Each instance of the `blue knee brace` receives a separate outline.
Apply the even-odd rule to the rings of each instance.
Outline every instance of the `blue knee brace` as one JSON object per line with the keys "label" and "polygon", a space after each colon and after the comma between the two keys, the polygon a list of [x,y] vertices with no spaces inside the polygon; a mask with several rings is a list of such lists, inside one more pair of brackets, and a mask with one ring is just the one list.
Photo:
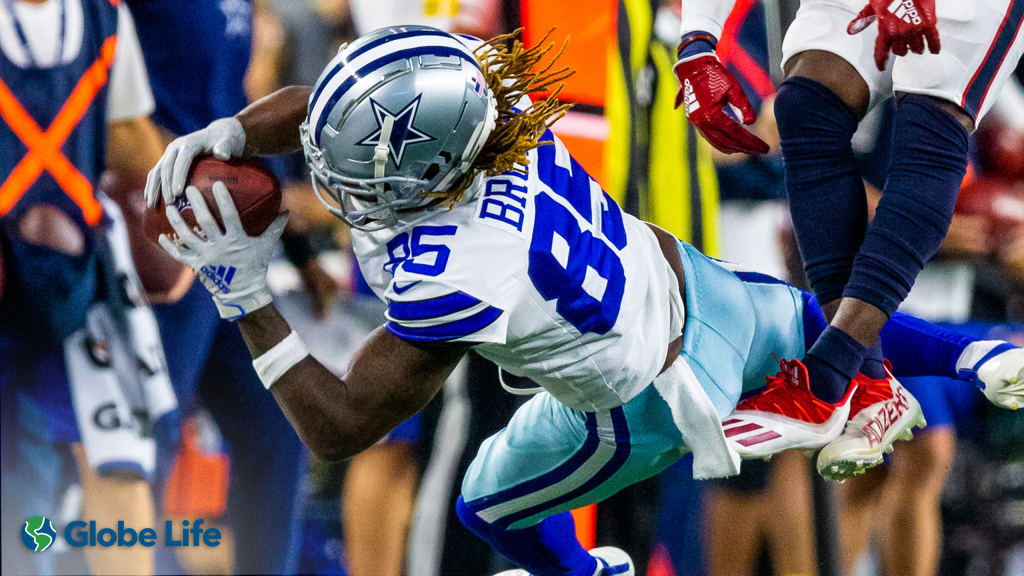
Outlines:
{"label": "blue knee brace", "polygon": [[786,185],[792,218],[808,278],[820,302],[827,303],[840,297],[848,280],[855,256],[862,242],[867,222],[867,208],[864,186],[855,162],[851,141],[858,124],[857,115],[841,98],[824,85],[806,78],[794,77],[784,81],[777,92],[775,111],[785,166]]}
{"label": "blue knee brace", "polygon": [[843,295],[864,301],[891,315],[905,298],[925,262],[934,255],[949,228],[959,188],[966,171],[968,154],[968,134],[961,124],[934,99],[928,96],[912,94],[900,98],[896,106],[890,168],[881,201],[854,262],[853,270]]}

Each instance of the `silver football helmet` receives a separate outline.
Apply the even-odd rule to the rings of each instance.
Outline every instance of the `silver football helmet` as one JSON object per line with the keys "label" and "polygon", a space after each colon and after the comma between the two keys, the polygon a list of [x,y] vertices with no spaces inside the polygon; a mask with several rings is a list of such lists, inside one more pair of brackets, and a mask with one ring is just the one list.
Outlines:
{"label": "silver football helmet", "polygon": [[357,230],[378,230],[398,224],[401,211],[420,207],[429,202],[428,192],[446,190],[467,172],[496,124],[496,102],[467,40],[428,26],[398,26],[376,30],[343,47],[318,78],[310,98],[306,119],[300,129],[306,161],[311,170],[314,191],[329,211]]}

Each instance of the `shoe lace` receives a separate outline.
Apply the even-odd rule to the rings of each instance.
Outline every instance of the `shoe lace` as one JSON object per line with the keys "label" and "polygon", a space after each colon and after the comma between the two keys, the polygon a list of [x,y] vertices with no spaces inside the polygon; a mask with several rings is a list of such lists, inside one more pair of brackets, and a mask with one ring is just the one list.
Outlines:
{"label": "shoe lace", "polygon": [[799,370],[796,361],[779,359],[774,353],[773,357],[779,366],[779,371],[774,375],[766,377],[766,388],[770,390],[775,390],[781,387],[799,386],[800,382],[799,375]]}
{"label": "shoe lace", "polygon": [[794,392],[800,385],[800,380],[798,374],[798,367],[794,361],[781,360],[774,357],[780,368],[776,374],[766,377],[766,386],[763,391],[740,402],[738,407],[756,409],[774,406],[779,409],[779,404],[791,403],[794,396]]}
{"label": "shoe lace", "polygon": [[806,374],[806,370],[798,360],[781,360],[775,357],[780,369],[775,375],[766,377],[766,388],[762,392],[744,400],[737,405],[738,409],[765,411],[772,411],[778,413],[784,413],[788,412],[784,407],[797,408],[807,420],[812,418],[808,410],[816,412],[824,411],[830,412],[833,408],[811,394],[802,374]]}
{"label": "shoe lace", "polygon": [[888,379],[873,379],[863,378],[859,380],[857,389],[853,396],[851,403],[851,416],[862,409],[875,403],[887,401],[893,397],[892,389]]}

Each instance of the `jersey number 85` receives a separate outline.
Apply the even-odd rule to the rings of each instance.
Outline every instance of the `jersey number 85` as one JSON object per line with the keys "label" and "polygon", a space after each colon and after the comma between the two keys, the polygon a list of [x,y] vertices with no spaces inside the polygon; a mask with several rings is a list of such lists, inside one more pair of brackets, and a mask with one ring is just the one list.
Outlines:
{"label": "jersey number 85", "polygon": [[[621,212],[616,203],[594,183],[582,168],[573,159],[569,170],[554,163],[555,145],[538,147],[538,177],[558,198],[539,191],[535,198],[535,220],[529,253],[529,277],[544,300],[557,300],[556,309],[560,315],[582,333],[606,333],[614,326],[620,310],[625,284],[625,274],[618,252],[626,246],[626,235]],[[599,211],[594,209],[592,190],[601,194]],[[595,230],[584,229],[581,220],[591,225]]]}

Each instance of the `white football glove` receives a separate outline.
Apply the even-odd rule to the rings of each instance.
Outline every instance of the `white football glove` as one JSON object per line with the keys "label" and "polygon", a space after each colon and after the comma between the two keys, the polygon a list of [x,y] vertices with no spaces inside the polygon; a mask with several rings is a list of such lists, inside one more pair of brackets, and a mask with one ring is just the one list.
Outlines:
{"label": "white football glove", "polygon": [[166,205],[170,205],[184,190],[189,169],[195,157],[204,153],[211,153],[220,160],[227,160],[242,154],[245,146],[246,134],[240,122],[234,116],[216,120],[203,129],[177,138],[169,144],[158,162],[148,174],[144,195],[148,206],[155,207],[161,194]]}
{"label": "white football glove", "polygon": [[198,189],[191,185],[184,191],[198,223],[198,233],[191,231],[172,202],[166,206],[166,215],[178,237],[178,243],[163,235],[159,237],[160,244],[171,256],[195,270],[197,276],[212,295],[221,317],[227,319],[237,319],[270,303],[272,298],[266,279],[269,264],[276,245],[286,225],[288,212],[281,213],[260,236],[247,236],[230,194],[221,181],[213,184],[213,192],[225,229],[222,233]]}
{"label": "white football glove", "polygon": [[984,383],[983,394],[995,405],[1013,410],[1020,409],[1024,404],[1024,349],[1016,348],[1002,353],[983,364],[977,371],[978,379]]}
{"label": "white football glove", "polygon": [[957,363],[958,374],[960,378],[975,382],[991,403],[1001,407],[1016,410],[1024,406],[1024,350],[1000,341],[979,341],[971,344],[961,355]]}

